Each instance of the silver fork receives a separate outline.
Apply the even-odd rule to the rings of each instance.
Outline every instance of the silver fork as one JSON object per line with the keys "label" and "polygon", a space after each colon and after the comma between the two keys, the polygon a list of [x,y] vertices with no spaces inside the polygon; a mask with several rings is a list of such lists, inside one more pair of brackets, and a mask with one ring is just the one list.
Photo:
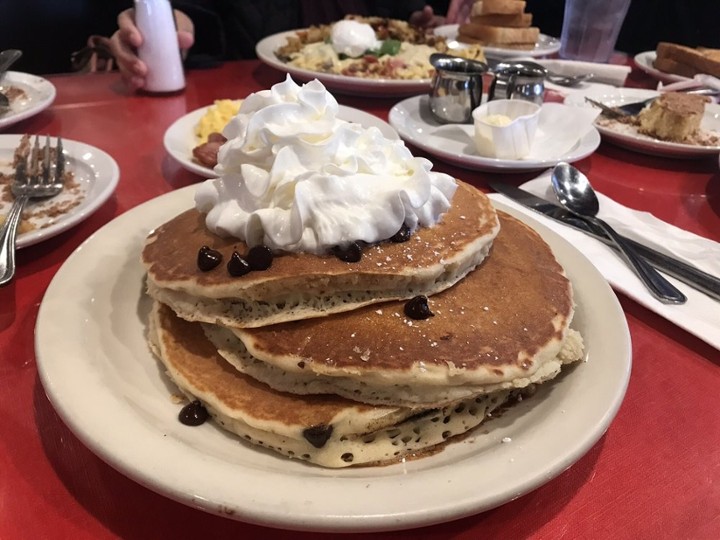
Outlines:
{"label": "silver fork", "polygon": [[39,135],[35,139],[35,144],[30,152],[29,163],[27,157],[18,161],[14,180],[11,187],[15,200],[5,222],[0,230],[0,286],[9,283],[15,274],[15,257],[17,230],[24,206],[31,199],[47,199],[60,193],[64,186],[63,182],[65,163],[61,139],[58,137],[56,145],[56,159],[51,161],[51,153],[50,138],[48,134],[44,148],[40,148]]}

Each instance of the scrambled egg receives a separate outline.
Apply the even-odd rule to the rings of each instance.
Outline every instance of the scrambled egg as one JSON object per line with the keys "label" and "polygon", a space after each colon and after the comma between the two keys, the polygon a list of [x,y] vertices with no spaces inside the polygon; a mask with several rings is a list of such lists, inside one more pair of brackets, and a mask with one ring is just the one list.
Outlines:
{"label": "scrambled egg", "polygon": [[213,105],[209,107],[207,111],[199,121],[195,128],[195,133],[198,144],[202,144],[206,142],[210,133],[217,132],[221,133],[227,124],[237,113],[242,102],[241,100],[219,99],[221,100],[215,100]]}

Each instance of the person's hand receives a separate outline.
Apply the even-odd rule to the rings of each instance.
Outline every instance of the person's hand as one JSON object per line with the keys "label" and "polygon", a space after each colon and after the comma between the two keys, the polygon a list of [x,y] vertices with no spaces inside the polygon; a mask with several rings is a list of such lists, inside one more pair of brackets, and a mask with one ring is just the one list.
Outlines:
{"label": "person's hand", "polygon": [[[131,8],[121,12],[118,16],[118,29],[112,36],[110,40],[110,49],[114,56],[123,80],[133,89],[140,89],[144,87],[147,73],[147,66],[137,57],[137,48],[143,43],[143,37],[135,24],[134,9]],[[190,18],[181,11],[175,10],[175,15],[179,48],[183,51],[187,51],[194,43],[194,27]]]}
{"label": "person's hand", "polygon": [[460,24],[467,23],[469,19],[474,1],[475,0],[450,0],[448,11],[446,17],[446,22],[449,24]]}
{"label": "person's hand", "polygon": [[422,10],[413,12],[410,16],[408,22],[414,26],[431,29],[441,25],[445,23],[445,18],[435,14],[432,7],[427,4]]}

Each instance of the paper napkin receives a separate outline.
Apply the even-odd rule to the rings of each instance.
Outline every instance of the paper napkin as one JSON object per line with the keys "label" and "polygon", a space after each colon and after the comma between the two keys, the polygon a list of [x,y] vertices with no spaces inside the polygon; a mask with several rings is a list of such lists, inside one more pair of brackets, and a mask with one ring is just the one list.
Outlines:
{"label": "paper napkin", "polygon": [[[636,275],[616,252],[601,242],[583,233],[554,221],[524,207],[499,194],[491,194],[491,196],[539,221],[566,239],[589,259],[610,283],[612,287],[720,350],[720,303],[700,292],[671,277],[665,276],[688,297],[687,303],[682,305],[666,305],[656,300],[647,290]],[[600,209],[598,216],[605,220],[620,233],[641,243],[693,265],[714,276],[720,276],[720,244],[676,227],[656,218],[648,213],[630,209],[599,193]],[[553,203],[557,203],[550,181],[550,170],[519,187]]]}
{"label": "paper napkin", "polygon": [[535,62],[542,65],[555,74],[565,76],[571,76],[591,73],[595,74],[591,81],[598,83],[603,83],[615,86],[623,86],[627,77],[631,71],[631,67],[622,65],[558,59],[536,59]]}

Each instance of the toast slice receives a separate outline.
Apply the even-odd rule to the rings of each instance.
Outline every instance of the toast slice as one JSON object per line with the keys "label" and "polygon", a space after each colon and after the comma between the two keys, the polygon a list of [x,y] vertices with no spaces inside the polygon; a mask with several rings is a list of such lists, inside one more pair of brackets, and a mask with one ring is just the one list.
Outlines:
{"label": "toast slice", "polygon": [[537,42],[539,36],[539,28],[535,27],[519,28],[514,28],[468,23],[459,26],[459,41],[463,41],[465,37],[476,41],[467,41],[470,42],[477,42],[489,45],[524,44],[533,45]]}
{"label": "toast slice", "polygon": [[483,0],[474,3],[471,15],[502,14],[519,14],[525,12],[526,2],[523,0]]}
{"label": "toast slice", "polygon": [[720,77],[720,49],[702,48],[704,47],[693,48],[677,44],[666,42],[660,42],[656,48],[657,58],[654,64],[657,69],[679,75],[691,77],[698,73],[705,73],[716,77]]}
{"label": "toast slice", "polygon": [[522,28],[531,27],[533,15],[529,13],[520,13],[518,14],[493,14],[479,15],[471,17],[470,22],[476,24],[505,27]]}

